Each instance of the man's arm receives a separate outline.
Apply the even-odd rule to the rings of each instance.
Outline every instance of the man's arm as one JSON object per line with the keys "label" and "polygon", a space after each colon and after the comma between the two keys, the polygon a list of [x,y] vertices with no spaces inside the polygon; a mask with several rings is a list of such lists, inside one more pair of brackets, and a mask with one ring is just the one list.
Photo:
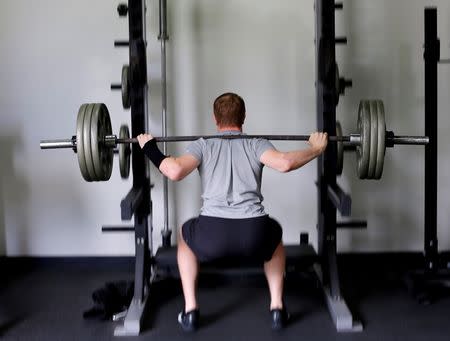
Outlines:
{"label": "man's arm", "polygon": [[264,165],[284,173],[300,168],[321,154],[325,149],[327,145],[327,133],[312,133],[309,140],[310,147],[306,149],[288,152],[283,152],[272,149],[266,151],[261,155],[260,160]]}
{"label": "man's arm", "polygon": [[188,154],[185,154],[179,157],[168,157],[163,160],[159,167],[159,171],[173,181],[179,181],[183,179],[199,166],[200,162],[192,155]]}
{"label": "man's arm", "polygon": [[188,175],[199,166],[200,162],[193,155],[187,154],[177,157],[170,157],[163,154],[159,149],[150,134],[142,134],[137,137],[140,146],[144,151],[145,154],[160,171],[164,175],[174,181],[180,181]]}

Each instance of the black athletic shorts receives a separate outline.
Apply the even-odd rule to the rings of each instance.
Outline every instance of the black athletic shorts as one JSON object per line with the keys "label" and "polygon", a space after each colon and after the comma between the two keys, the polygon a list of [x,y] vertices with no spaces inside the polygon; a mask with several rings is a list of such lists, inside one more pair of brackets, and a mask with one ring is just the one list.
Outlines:
{"label": "black athletic shorts", "polygon": [[184,240],[194,253],[200,262],[208,262],[227,259],[243,260],[243,258],[252,262],[262,262],[270,260],[276,248],[281,241],[282,237],[282,229],[279,223],[275,220],[266,215],[259,217],[240,219],[233,219],[204,216],[200,215],[199,217],[191,219],[184,223],[182,227],[182,235]]}

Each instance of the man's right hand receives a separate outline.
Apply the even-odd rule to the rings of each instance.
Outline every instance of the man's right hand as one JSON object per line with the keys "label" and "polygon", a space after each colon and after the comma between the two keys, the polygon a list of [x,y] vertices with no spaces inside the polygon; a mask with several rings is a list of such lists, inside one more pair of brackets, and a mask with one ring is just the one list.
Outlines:
{"label": "man's right hand", "polygon": [[325,150],[328,142],[328,134],[326,133],[319,132],[315,132],[311,134],[308,142],[309,144],[317,153],[319,156]]}
{"label": "man's right hand", "polygon": [[137,136],[138,141],[141,148],[143,148],[145,144],[149,141],[153,139],[153,136],[150,134],[141,134]]}

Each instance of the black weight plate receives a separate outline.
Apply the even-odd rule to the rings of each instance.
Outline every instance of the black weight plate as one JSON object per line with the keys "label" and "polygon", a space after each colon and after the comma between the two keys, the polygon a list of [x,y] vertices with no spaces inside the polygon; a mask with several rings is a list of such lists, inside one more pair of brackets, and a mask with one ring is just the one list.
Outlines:
{"label": "black weight plate", "polygon": [[130,107],[130,83],[129,66],[127,65],[123,65],[122,70],[121,82],[122,100],[122,104],[124,109],[129,109]]}
{"label": "black weight plate", "polygon": [[377,100],[378,114],[378,137],[377,160],[377,164],[374,176],[374,179],[379,179],[381,178],[384,166],[385,150],[386,147],[385,144],[386,125],[385,118],[384,105],[381,100]]}
{"label": "black weight plate", "polygon": [[104,143],[104,137],[108,135],[112,135],[112,129],[110,116],[106,105],[102,103],[97,105],[101,106],[100,107],[100,117],[102,122],[101,127],[102,127],[102,131],[98,133],[98,140],[102,142],[100,142],[100,152],[103,168],[103,172],[104,176],[101,181],[106,181],[110,179],[112,173],[113,165],[114,153],[113,148],[106,147]]}
{"label": "black weight plate", "polygon": [[85,181],[92,181],[87,168],[85,159],[84,146],[84,138],[83,134],[84,120],[86,109],[88,106],[88,104],[82,104],[79,109],[77,117],[76,129],[77,149],[77,157],[80,170],[83,177]]}
{"label": "black weight plate", "polygon": [[[129,177],[130,167],[130,161],[131,149],[129,144],[124,144],[124,143],[119,145],[119,158],[120,174],[123,179],[127,179]],[[119,138],[122,139],[127,139],[130,137],[128,125],[122,125],[120,128],[119,134]]]}
{"label": "black weight plate", "polygon": [[98,181],[98,177],[96,174],[94,165],[93,161],[91,141],[91,121],[93,110],[96,104],[89,104],[86,110],[83,127],[83,142],[85,157],[86,165],[91,181]]}
{"label": "black weight plate", "polygon": [[370,113],[370,107],[367,101],[362,100],[360,103],[358,113],[358,119],[357,123],[360,136],[360,144],[356,147],[357,163],[357,173],[360,179],[365,179],[367,176],[369,164],[370,150],[370,126],[371,122]]}
{"label": "black weight plate", "polygon": [[104,129],[103,125],[104,123],[101,117],[101,108],[100,104],[96,103],[93,108],[91,119],[90,133],[91,137],[90,139],[92,159],[96,175],[97,175],[96,180],[101,182],[105,176],[104,171],[102,156],[102,148],[106,148],[103,142],[104,140],[104,135],[102,136]]}
{"label": "black weight plate", "polygon": [[[343,142],[337,142],[337,158],[336,169],[337,175],[341,175],[343,170],[344,149],[344,147]],[[341,125],[339,121],[336,121],[336,136],[341,137],[342,135],[342,129]]]}
{"label": "black weight plate", "polygon": [[369,164],[367,176],[367,179],[373,179],[375,175],[375,172],[377,160],[378,136],[378,109],[376,101],[373,100],[369,101],[371,122],[370,129],[370,149]]}

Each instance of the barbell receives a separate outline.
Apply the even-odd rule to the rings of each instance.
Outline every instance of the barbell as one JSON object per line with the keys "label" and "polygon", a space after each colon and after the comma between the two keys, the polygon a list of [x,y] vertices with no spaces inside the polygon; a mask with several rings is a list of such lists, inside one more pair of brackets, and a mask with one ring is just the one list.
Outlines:
{"label": "barbell", "polygon": [[[83,178],[87,181],[107,181],[111,177],[114,150],[119,144],[119,159],[121,176],[126,179],[129,174],[131,149],[130,144],[138,142],[137,138],[130,138],[128,127],[123,125],[120,129],[119,137],[112,134],[110,115],[105,104],[99,103],[82,104],[77,114],[76,135],[70,139],[46,140],[40,140],[40,149],[72,148],[77,155],[79,165]],[[385,148],[400,144],[407,145],[426,145],[429,141],[428,136],[396,136],[391,132],[386,131],[384,107],[382,100],[361,100],[359,104],[357,126],[358,134],[342,135],[342,131],[339,121],[336,125],[336,135],[329,136],[327,140],[337,143],[337,174],[342,172],[344,145],[356,146],[357,164],[357,172],[360,179],[381,179],[384,163]],[[308,141],[310,135],[236,135],[204,135],[155,137],[156,142],[174,142],[193,141],[201,138],[208,139],[216,138],[227,139],[247,139],[260,138],[269,140],[290,141]]]}

